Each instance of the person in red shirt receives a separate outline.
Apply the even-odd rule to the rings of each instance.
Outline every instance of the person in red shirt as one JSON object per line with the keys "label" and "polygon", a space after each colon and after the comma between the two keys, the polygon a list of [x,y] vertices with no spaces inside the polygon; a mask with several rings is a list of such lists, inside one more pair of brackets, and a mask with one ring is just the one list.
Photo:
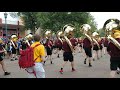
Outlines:
{"label": "person in red shirt", "polygon": [[83,52],[82,51],[82,45],[83,41],[81,37],[77,39],[79,40],[78,41],[79,53]]}
{"label": "person in red shirt", "polygon": [[73,37],[71,37],[70,40],[73,46],[74,52],[74,56],[76,53],[78,43],[77,39]]}
{"label": "person in red shirt", "polygon": [[109,42],[105,36],[103,41],[104,49],[104,56],[106,54],[107,50],[108,42]]}
{"label": "person in red shirt", "polygon": [[98,33],[96,32],[95,31],[92,35],[93,39],[93,60],[94,62],[96,57],[99,61],[99,52],[100,48],[99,39],[100,37]]}
{"label": "person in red shirt", "polygon": [[92,30],[91,32],[91,26],[88,24],[83,24],[80,28],[80,32],[84,34],[85,38],[83,40],[83,48],[85,52],[86,56],[84,62],[85,65],[86,63],[87,58],[89,61],[89,67],[92,67],[91,60],[92,62],[92,49],[93,45],[92,38],[92,32],[91,34]]}
{"label": "person in red shirt", "polygon": [[[47,53],[47,57],[45,58],[49,59],[51,64],[53,64],[52,59],[52,55],[53,43],[48,37],[45,44],[46,51]],[[44,60],[44,66],[45,64],[46,60],[45,62]]]}
{"label": "person in red shirt", "polygon": [[[62,74],[63,73],[63,69],[68,61],[71,62],[72,72],[75,71],[75,68],[74,68],[74,56],[73,56],[73,51],[75,46],[74,45],[75,45],[75,43],[74,40],[72,38],[73,37],[73,30],[75,29],[72,26],[66,25],[64,26],[63,30],[64,30],[64,34],[65,34],[62,47],[63,46],[63,60],[64,60],[64,62],[59,72]],[[65,38],[65,37],[67,37]],[[66,39],[66,38],[68,38]],[[67,40],[67,39],[69,39]],[[70,42],[68,43],[68,42]],[[69,40],[69,41],[68,41]],[[71,46],[71,47],[70,47]]]}
{"label": "person in red shirt", "polygon": [[[62,51],[62,45],[63,45],[63,42],[61,38],[60,39],[57,38],[57,39],[55,40],[55,45],[57,49],[57,54],[58,54],[57,57],[60,58],[59,54],[60,55],[60,51]],[[61,40],[60,39],[61,39]]]}
{"label": "person in red shirt", "polygon": [[100,48],[100,55],[102,58],[103,48],[103,39],[101,38],[99,38],[98,41]]}
{"label": "person in red shirt", "polygon": [[[107,39],[111,42],[109,42],[107,47],[107,51],[110,56],[110,70],[111,70],[110,74],[110,78],[115,78],[116,77],[116,73],[117,69],[120,65],[120,20],[116,19],[108,19],[104,24],[103,29],[105,29],[108,35],[107,34]],[[109,33],[110,31],[112,33]],[[108,31],[109,29],[109,32]]]}
{"label": "person in red shirt", "polygon": [[83,43],[83,48],[85,52],[86,56],[85,61],[84,59],[84,64],[86,64],[87,57],[89,60],[89,67],[92,67],[91,63],[92,53],[92,45],[88,38],[84,38]]}

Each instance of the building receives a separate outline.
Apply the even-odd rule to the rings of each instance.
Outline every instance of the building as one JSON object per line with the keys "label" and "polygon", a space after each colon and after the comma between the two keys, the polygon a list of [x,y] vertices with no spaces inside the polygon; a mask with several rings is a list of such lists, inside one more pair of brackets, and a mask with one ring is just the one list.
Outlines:
{"label": "building", "polygon": [[[7,23],[7,36],[9,39],[11,35],[14,34],[15,34],[20,38],[26,35],[25,34],[25,33],[23,29],[24,25],[20,23],[22,22],[18,21],[12,21],[8,20],[6,21]],[[6,27],[5,20],[2,20],[2,18],[0,18],[0,37],[6,37]]]}

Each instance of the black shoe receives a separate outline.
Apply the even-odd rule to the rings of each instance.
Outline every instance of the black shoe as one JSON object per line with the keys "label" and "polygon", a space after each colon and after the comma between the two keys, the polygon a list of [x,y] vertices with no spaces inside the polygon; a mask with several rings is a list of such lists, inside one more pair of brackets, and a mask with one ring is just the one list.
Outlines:
{"label": "black shoe", "polygon": [[51,63],[52,64],[53,64],[52,60]]}
{"label": "black shoe", "polygon": [[14,61],[14,59],[11,59],[11,61]]}
{"label": "black shoe", "polygon": [[94,57],[93,60],[94,61],[95,61]]}
{"label": "black shoe", "polygon": [[60,58],[59,55],[59,53],[57,57]]}
{"label": "black shoe", "polygon": [[84,64],[86,64],[86,61],[84,61]]}
{"label": "black shoe", "polygon": [[117,70],[117,74],[120,74],[120,71]]}
{"label": "black shoe", "polygon": [[4,75],[10,75],[10,72],[5,72]]}
{"label": "black shoe", "polygon": [[46,60],[45,62],[44,60],[43,65],[45,65]]}
{"label": "black shoe", "polygon": [[18,60],[16,57],[15,60]]}
{"label": "black shoe", "polygon": [[89,62],[89,67],[93,67],[92,66]]}

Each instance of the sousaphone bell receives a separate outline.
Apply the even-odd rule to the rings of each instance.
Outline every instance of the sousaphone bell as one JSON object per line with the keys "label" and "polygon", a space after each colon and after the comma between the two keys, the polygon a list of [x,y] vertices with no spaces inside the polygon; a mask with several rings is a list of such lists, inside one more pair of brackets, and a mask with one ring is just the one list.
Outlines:
{"label": "sousaphone bell", "polygon": [[116,19],[108,19],[104,24],[103,29],[105,32],[107,39],[112,43],[119,49],[120,49],[120,45],[118,41],[117,42],[116,38],[120,38],[120,20]]}

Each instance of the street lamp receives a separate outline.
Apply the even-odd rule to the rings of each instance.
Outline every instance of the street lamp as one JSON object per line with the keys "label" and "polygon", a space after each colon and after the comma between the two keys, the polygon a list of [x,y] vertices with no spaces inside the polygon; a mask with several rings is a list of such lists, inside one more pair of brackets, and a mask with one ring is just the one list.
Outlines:
{"label": "street lamp", "polygon": [[6,39],[7,37],[7,19],[6,21],[7,17],[8,14],[6,12],[4,13],[5,21],[5,25],[6,35]]}

